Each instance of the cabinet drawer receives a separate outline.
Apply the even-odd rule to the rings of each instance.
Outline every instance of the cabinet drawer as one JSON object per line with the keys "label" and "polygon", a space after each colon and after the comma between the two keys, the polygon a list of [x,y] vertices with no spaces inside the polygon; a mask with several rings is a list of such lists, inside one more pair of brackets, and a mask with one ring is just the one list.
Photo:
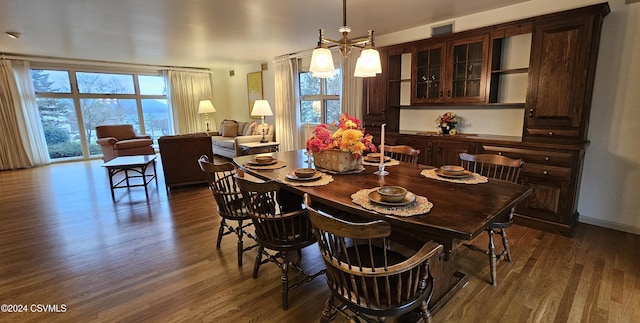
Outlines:
{"label": "cabinet drawer", "polygon": [[528,149],[496,146],[483,145],[483,150],[488,153],[493,153],[512,158],[522,158],[525,162],[525,166],[530,163],[545,165],[558,166],[571,167],[574,155],[573,153],[552,151]]}
{"label": "cabinet drawer", "polygon": [[543,177],[548,177],[554,179],[568,181],[570,180],[572,171],[571,168],[554,166],[536,164],[534,163],[525,163],[522,169],[522,173],[530,176]]}
{"label": "cabinet drawer", "polygon": [[534,128],[526,128],[526,135],[531,136],[549,138],[556,138],[575,139],[579,139],[579,129],[556,129]]}

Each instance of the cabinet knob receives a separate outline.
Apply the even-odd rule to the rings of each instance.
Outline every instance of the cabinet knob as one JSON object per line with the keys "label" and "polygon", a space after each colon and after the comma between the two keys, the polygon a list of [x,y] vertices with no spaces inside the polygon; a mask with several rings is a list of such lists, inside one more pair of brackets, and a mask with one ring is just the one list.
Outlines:
{"label": "cabinet knob", "polygon": [[548,134],[549,136],[553,136],[554,134],[554,133],[550,131]]}
{"label": "cabinet knob", "polygon": [[447,95],[450,99],[451,97],[451,90],[448,90],[447,93]]}
{"label": "cabinet knob", "polygon": [[544,158],[545,161],[549,161],[550,159],[550,157],[546,156]]}
{"label": "cabinet knob", "polygon": [[535,108],[533,107],[529,109],[529,118],[533,118],[534,116],[534,114]]}
{"label": "cabinet knob", "polygon": [[546,170],[542,172],[545,176],[546,175],[548,174],[548,170],[547,172]]}
{"label": "cabinet knob", "polygon": [[498,155],[502,156],[502,152],[498,152]]}
{"label": "cabinet knob", "polygon": [[439,96],[442,100],[443,96],[443,91],[441,91],[443,90],[439,91]]}

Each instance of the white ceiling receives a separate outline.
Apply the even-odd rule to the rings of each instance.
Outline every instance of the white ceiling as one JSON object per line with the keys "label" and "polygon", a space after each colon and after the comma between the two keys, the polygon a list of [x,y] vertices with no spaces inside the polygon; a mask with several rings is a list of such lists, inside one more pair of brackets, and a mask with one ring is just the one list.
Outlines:
{"label": "white ceiling", "polygon": [[[337,28],[342,25],[342,1],[338,0],[0,0],[0,32],[16,31],[23,35],[16,40],[0,34],[0,52],[4,53],[143,64],[194,67],[228,67],[233,65],[269,61],[274,57],[315,47],[319,28],[326,28],[326,37],[339,39]],[[347,5],[347,22],[352,29],[351,38],[364,36],[369,28],[379,35],[527,1],[518,0],[348,0]]]}

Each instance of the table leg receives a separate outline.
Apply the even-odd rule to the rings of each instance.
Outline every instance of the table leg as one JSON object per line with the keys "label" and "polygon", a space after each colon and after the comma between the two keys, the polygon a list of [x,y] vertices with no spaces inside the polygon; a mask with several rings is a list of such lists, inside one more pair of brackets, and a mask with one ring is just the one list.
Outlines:
{"label": "table leg", "polygon": [[107,168],[109,179],[110,184],[110,188],[112,199],[113,200],[115,200],[114,190],[113,183],[113,176],[114,174],[112,169],[111,168]]}

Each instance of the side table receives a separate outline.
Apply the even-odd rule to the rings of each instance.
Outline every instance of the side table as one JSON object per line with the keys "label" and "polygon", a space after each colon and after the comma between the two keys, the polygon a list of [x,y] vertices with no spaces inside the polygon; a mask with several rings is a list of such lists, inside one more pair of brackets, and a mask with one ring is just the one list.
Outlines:
{"label": "side table", "polygon": [[[147,185],[154,179],[157,187],[156,161],[157,155],[139,155],[137,156],[125,156],[117,157],[107,162],[102,166],[106,168],[108,172],[112,199],[115,200],[114,189],[119,188],[127,188],[144,186],[145,194],[148,200],[148,194]],[[114,176],[123,171],[125,177],[114,183]],[[153,173],[147,173],[147,168],[151,165],[153,165]],[[132,179],[142,179],[140,180],[135,180],[133,184]],[[130,171],[134,173],[130,175]]]}
{"label": "side table", "polygon": [[268,142],[264,143],[258,142],[251,142],[247,143],[239,144],[243,155],[248,155],[260,153],[271,152],[279,152],[279,142]]}

